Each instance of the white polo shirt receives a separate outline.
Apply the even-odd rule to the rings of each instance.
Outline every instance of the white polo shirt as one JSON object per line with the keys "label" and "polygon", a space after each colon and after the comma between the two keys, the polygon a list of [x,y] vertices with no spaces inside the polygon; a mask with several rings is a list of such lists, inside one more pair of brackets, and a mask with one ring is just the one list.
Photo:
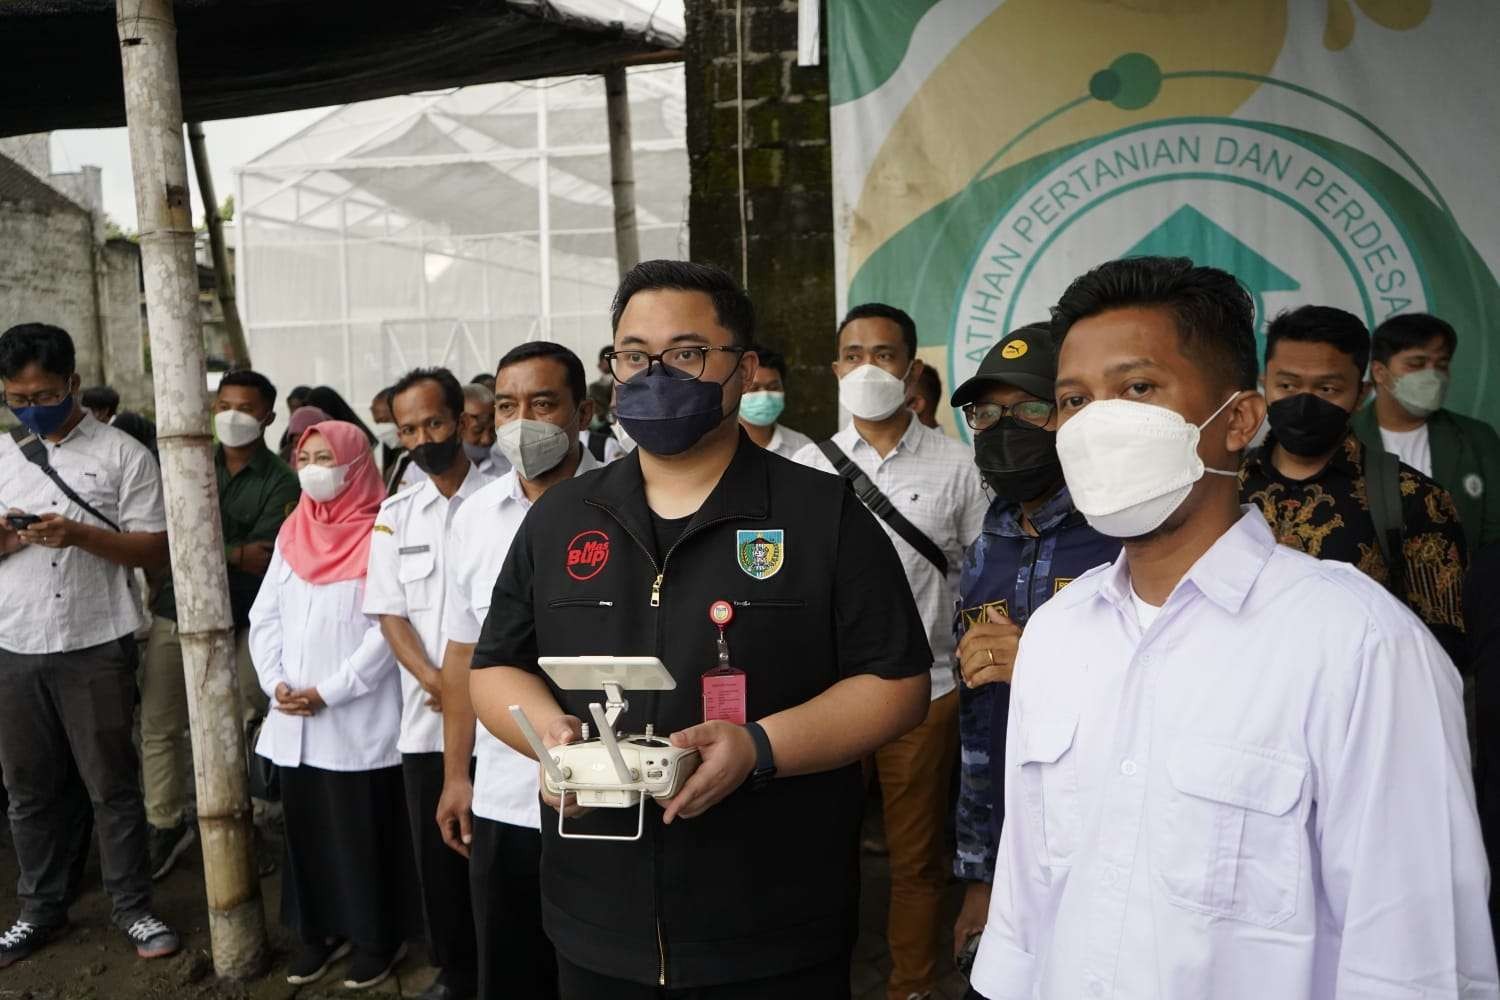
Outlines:
{"label": "white polo shirt", "polygon": [[[449,562],[444,623],[448,640],[468,644],[477,643],[492,597],[494,587],[513,539],[531,505],[522,490],[514,470],[474,493],[454,520],[451,532],[453,555]],[[474,815],[490,820],[534,829],[539,827],[537,762],[511,749],[479,723],[476,728],[476,772],[471,808]],[[577,476],[601,467],[584,446]]]}
{"label": "white polo shirt", "polygon": [[[42,654],[79,650],[117,640],[149,624],[130,569],[77,548],[25,546],[0,562],[0,647],[13,653]],[[49,464],[77,494],[126,532],[157,533],[166,530],[160,473],[155,459],[145,447],[122,431],[101,423],[86,411],[81,420],[59,443],[45,442]],[[111,530],[68,498],[46,474],[27,460],[9,434],[0,434],[0,512],[11,507],[33,514],[55,513],[73,521]]]}
{"label": "white polo shirt", "polygon": [[[445,639],[443,627],[447,549],[452,523],[465,501],[492,480],[469,462],[467,476],[451,498],[445,498],[430,478],[382,502],[373,530],[363,611],[370,616],[389,615],[406,618],[416,631],[432,664],[440,669]],[[427,706],[427,694],[410,671],[398,663],[403,701],[399,750],[404,754],[441,752],[443,745],[443,722],[441,713]]]}
{"label": "white polo shirt", "polygon": [[[354,579],[316,585],[299,578],[282,557],[279,543],[250,613],[249,649],[262,689],[272,700],[255,751],[283,767],[305,765],[335,771],[366,771],[400,764],[397,746],[401,715],[401,699],[394,658],[380,631],[379,622],[361,612],[365,580]],[[283,682],[295,689],[315,686],[327,707],[308,717],[291,715],[275,710],[274,691]]]}
{"label": "white polo shirt", "polygon": [[791,460],[795,460],[795,456],[803,448],[814,443],[810,437],[800,432],[778,423],[774,429],[766,450]]}
{"label": "white polo shirt", "polygon": [[[876,517],[898,553],[927,633],[934,660],[931,672],[931,698],[935,700],[955,690],[953,620],[963,551],[979,536],[989,504],[969,446],[925,426],[913,416],[897,446],[884,458],[860,436],[853,421],[832,437],[833,441],[871,480],[903,516],[932,540],[946,555],[949,571],[945,578],[934,564],[899,536],[883,519]],[[836,472],[817,446],[811,444],[798,451],[794,461],[830,473]]]}

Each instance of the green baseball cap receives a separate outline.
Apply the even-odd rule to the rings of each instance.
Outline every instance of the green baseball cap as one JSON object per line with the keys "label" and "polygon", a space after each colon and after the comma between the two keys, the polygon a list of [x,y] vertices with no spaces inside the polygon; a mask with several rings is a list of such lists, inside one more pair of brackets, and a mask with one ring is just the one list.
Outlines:
{"label": "green baseball cap", "polygon": [[960,407],[974,401],[993,383],[1013,386],[1044,400],[1052,401],[1057,371],[1057,354],[1048,322],[1027,324],[1009,334],[986,354],[975,374],[959,386],[951,396],[950,406]]}

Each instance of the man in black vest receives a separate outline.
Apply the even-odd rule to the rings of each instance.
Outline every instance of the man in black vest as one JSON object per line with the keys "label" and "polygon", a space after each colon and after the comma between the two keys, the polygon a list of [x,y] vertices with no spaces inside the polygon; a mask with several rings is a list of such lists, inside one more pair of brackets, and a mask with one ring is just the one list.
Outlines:
{"label": "man in black vest", "polygon": [[[612,314],[619,420],[640,446],[628,457],[587,476],[559,483],[538,501],[511,545],[473,660],[472,695],[481,722],[515,749],[532,754],[506,708],[521,705],[549,746],[577,739],[593,691],[560,691],[538,672],[538,656],[657,656],[677,680],[674,692],[637,693],[618,726],[637,733],[651,722],[678,747],[698,747],[703,763],[666,810],[647,805],[645,834],[637,841],[563,840],[554,819],[543,823],[542,889],[545,926],[558,951],[562,998],[817,999],[849,995],[849,958],[856,931],[862,757],[922,722],[927,706],[931,652],[896,553],[873,517],[839,479],[794,464],[754,446],[738,428],[738,401],[755,368],[752,304],[727,274],[686,262],[650,261],[631,269],[617,292]],[[735,615],[725,632],[732,667],[744,672],[738,706],[705,721],[701,676],[719,664],[710,604],[730,601]],[[635,810],[601,810],[578,816],[570,805],[568,822],[584,833],[634,833]]]}

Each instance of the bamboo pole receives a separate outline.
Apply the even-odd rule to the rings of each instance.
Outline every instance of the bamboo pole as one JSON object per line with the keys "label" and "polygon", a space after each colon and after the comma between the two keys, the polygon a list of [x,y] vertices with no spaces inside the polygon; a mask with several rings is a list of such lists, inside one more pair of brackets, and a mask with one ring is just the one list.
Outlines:
{"label": "bamboo pole", "polygon": [[264,917],[254,862],[252,828],[244,752],[244,733],[234,659],[235,653],[209,420],[195,259],[172,0],[117,0],[117,19],[154,378],[160,454],[184,668],[186,677],[213,959],[217,974],[239,980],[261,973],[267,957]]}
{"label": "bamboo pole", "polygon": [[619,65],[604,72],[614,215],[614,228],[618,269],[622,276],[640,261],[640,253],[637,223],[632,136],[626,70]]}
{"label": "bamboo pole", "polygon": [[229,344],[232,367],[251,368],[251,359],[245,334],[238,312],[234,285],[223,235],[222,220],[212,177],[204,133],[200,122],[190,122],[187,128],[199,190],[204,206],[205,225],[208,232],[215,275],[216,292],[220,303]]}

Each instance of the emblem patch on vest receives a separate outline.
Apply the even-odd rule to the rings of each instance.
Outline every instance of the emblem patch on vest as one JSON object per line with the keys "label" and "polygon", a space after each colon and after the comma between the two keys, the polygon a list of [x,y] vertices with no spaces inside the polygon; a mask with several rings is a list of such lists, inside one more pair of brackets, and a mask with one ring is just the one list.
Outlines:
{"label": "emblem patch on vest", "polygon": [[1054,580],[1053,594],[1056,595],[1069,584],[1073,582],[1076,578],[1058,577]]}
{"label": "emblem patch on vest", "polygon": [[961,620],[965,630],[984,623],[988,623],[988,611],[993,609],[1008,618],[1008,600],[1003,598],[979,606],[961,609],[960,614]]}
{"label": "emblem patch on vest", "polygon": [[585,581],[593,578],[604,568],[608,561],[610,553],[610,540],[604,532],[599,530],[587,530],[576,535],[569,543],[566,555],[566,571],[574,580]]}
{"label": "emblem patch on vest", "polygon": [[739,567],[753,579],[762,580],[772,577],[782,568],[784,557],[784,529],[767,530],[757,529],[753,530],[739,530],[736,534],[736,553]]}
{"label": "emblem patch on vest", "polygon": [[1477,474],[1472,473],[1465,476],[1463,482],[1463,486],[1466,493],[1473,499],[1478,499],[1483,495],[1484,489],[1484,482],[1481,476]]}

